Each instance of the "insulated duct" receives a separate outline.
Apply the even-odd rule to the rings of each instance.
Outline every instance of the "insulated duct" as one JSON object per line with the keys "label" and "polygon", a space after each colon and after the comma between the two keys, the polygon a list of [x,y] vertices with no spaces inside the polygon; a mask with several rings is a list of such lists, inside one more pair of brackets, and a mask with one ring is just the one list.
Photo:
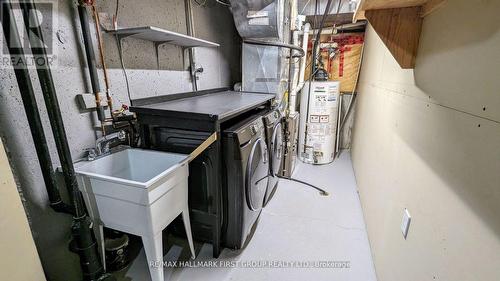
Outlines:
{"label": "insulated duct", "polygon": [[272,39],[282,41],[284,36],[283,32],[284,14],[284,7],[283,0],[231,0],[231,11],[233,14],[235,25],[241,37],[245,39]]}

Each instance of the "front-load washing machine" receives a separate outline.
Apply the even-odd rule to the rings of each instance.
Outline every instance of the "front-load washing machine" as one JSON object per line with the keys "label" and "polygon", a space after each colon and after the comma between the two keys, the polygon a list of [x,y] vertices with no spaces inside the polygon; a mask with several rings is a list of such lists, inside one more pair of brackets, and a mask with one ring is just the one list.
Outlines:
{"label": "front-load washing machine", "polygon": [[234,249],[239,249],[244,247],[252,237],[262,209],[268,181],[268,154],[262,118],[262,115],[257,115],[249,118],[223,131],[222,140],[224,158],[225,176],[225,182],[223,191],[224,201],[223,240],[226,247]]}
{"label": "front-load washing machine", "polygon": [[283,155],[283,137],[282,118],[281,114],[279,110],[273,110],[263,115],[263,120],[265,129],[266,137],[266,142],[268,147],[269,161],[269,178],[264,202],[264,206],[270,201],[277,187],[279,179],[279,173]]}

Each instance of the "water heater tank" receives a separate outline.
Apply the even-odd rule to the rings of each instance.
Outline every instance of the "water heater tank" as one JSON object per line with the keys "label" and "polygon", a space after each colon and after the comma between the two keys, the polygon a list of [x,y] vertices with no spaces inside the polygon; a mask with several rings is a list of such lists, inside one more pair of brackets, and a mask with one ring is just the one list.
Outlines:
{"label": "water heater tank", "polygon": [[245,39],[277,39],[282,41],[283,37],[284,9],[284,0],[231,0],[230,2],[235,24],[240,36]]}
{"label": "water heater tank", "polygon": [[335,81],[316,81],[312,82],[306,82],[302,89],[300,103],[299,145],[298,150],[299,159],[305,163],[316,164],[326,164],[333,161],[335,154],[335,145],[337,125],[340,83]]}

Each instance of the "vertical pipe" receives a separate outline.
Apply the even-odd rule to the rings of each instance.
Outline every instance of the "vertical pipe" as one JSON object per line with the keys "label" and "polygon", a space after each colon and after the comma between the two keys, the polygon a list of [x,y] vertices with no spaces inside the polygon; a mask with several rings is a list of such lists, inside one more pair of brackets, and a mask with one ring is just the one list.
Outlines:
{"label": "vertical pipe", "polygon": [[305,54],[304,55],[301,59],[300,64],[300,66],[298,76],[298,83],[293,89],[290,94],[290,113],[295,113],[296,111],[296,105],[297,95],[304,85],[305,67],[306,69],[307,59],[307,54],[309,34],[310,24],[306,23],[304,26],[302,44],[302,48]]}
{"label": "vertical pipe", "polygon": [[80,193],[77,184],[69,146],[67,139],[63,121],[51,73],[45,48],[35,48],[39,42],[44,42],[38,19],[34,13],[29,12],[35,9],[34,4],[24,1],[19,4],[23,10],[23,16],[26,28],[28,33],[33,55],[36,61],[45,61],[46,63],[40,64],[36,64],[36,68],[44,99],[61,164],[64,176],[64,180],[72,199],[75,210],[75,216],[80,217],[85,213]]}
{"label": "vertical pipe", "polygon": [[104,110],[100,102],[100,90],[99,80],[97,72],[96,62],[92,39],[90,32],[89,19],[87,11],[84,2],[79,1],[78,10],[81,26],[84,43],[85,46],[86,56],[89,72],[93,92],[95,96],[98,119],[102,122],[105,120]]}
{"label": "vertical pipe", "polygon": [[340,147],[340,141],[341,143],[340,136],[341,136],[340,125],[342,121],[342,113],[343,99],[343,95],[339,93],[337,117],[336,132],[335,148],[334,153],[334,158],[337,158],[340,154],[339,155]]}
{"label": "vertical pipe", "polygon": [[110,86],[107,68],[105,60],[104,51],[104,47],[101,32],[100,25],[100,21],[98,12],[94,2],[93,4],[92,2],[92,10],[95,24],[96,34],[98,42],[98,48],[101,62],[103,70],[105,84],[105,88],[108,107],[110,115],[111,117],[113,112],[112,100],[110,92]]}
{"label": "vertical pipe", "polygon": [[[109,275],[106,275],[97,251],[97,244],[92,229],[92,223],[90,219],[87,215],[80,191],[78,189],[74,168],[61,114],[46,52],[45,48],[36,48],[38,42],[44,42],[38,18],[32,11],[36,9],[33,3],[25,1],[20,4],[23,11],[24,24],[29,36],[30,43],[35,61],[45,61],[45,64],[36,64],[36,68],[47,109],[58,152],[62,167],[65,181],[68,192],[72,198],[74,213],[71,230],[74,244],[74,250],[79,256],[81,266],[84,280],[92,281],[109,279]],[[17,33],[10,37],[16,37],[19,41],[19,34]]]}
{"label": "vertical pipe", "polygon": [[305,56],[301,58],[300,68],[299,73],[299,86],[304,84],[305,70],[307,62],[307,53],[309,37],[310,26],[309,22],[304,25],[303,36],[302,47],[305,53]]}
{"label": "vertical pipe", "polygon": [[54,210],[69,213],[71,213],[70,207],[63,202],[56,184],[52,163],[38,108],[28,70],[25,66],[26,61],[20,40],[16,24],[11,9],[11,4],[5,0],[0,0],[1,20],[6,42],[12,61],[21,62],[23,66],[14,66],[14,71],[19,87],[22,99],[34,144],[51,206]]}

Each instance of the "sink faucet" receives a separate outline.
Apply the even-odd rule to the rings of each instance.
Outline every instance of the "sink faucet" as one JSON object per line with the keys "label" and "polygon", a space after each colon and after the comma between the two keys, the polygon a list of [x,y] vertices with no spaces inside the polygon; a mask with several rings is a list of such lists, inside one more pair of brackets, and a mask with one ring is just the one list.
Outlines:
{"label": "sink faucet", "polygon": [[126,136],[126,135],[125,131],[121,130],[122,131],[117,132],[101,137],[96,140],[95,149],[94,149],[90,152],[89,153],[89,160],[93,160],[97,157],[107,154],[110,152],[110,144],[117,141],[121,141],[125,140]]}

